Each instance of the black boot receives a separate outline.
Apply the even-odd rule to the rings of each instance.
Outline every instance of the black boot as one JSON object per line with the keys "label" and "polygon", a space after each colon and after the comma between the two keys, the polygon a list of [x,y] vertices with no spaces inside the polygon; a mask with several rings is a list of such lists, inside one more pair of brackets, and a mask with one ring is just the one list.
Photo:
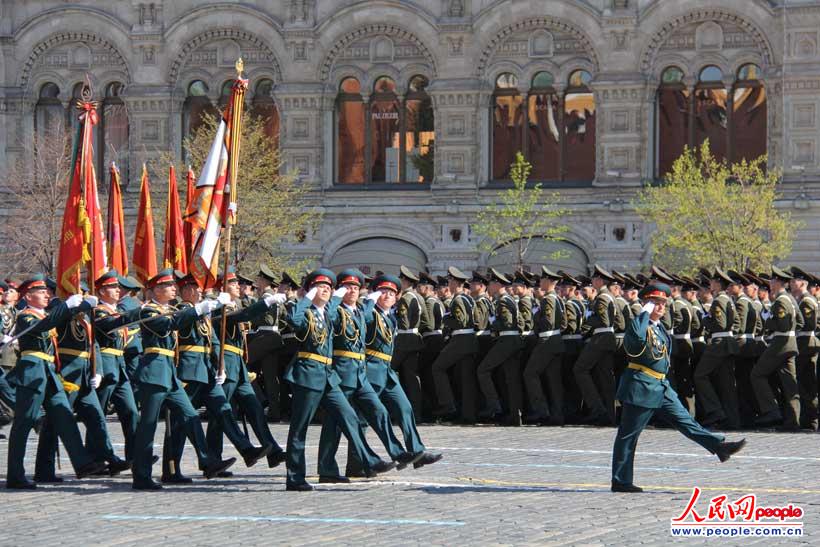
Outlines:
{"label": "black boot", "polygon": [[715,453],[722,463],[730,459],[730,457],[741,450],[747,444],[745,438],[739,441],[733,442],[721,442],[718,447]]}
{"label": "black boot", "polygon": [[244,451],[242,455],[244,462],[247,467],[251,467],[257,463],[261,459],[269,455],[273,447],[270,445],[266,445],[259,447],[252,447]]}
{"label": "black boot", "polygon": [[227,458],[229,459],[214,462],[209,464],[204,470],[204,475],[207,479],[211,479],[215,477],[220,473],[227,470],[229,468],[236,462],[236,458]]}
{"label": "black boot", "polygon": [[626,484],[618,482],[613,480],[611,486],[611,492],[630,493],[639,493],[643,492],[643,489],[633,484]]}

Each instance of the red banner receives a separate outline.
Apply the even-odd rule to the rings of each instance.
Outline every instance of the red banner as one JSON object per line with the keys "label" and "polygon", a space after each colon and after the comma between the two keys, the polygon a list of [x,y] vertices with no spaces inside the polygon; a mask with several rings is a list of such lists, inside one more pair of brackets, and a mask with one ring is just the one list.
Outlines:
{"label": "red banner", "polygon": [[157,274],[157,257],[152,214],[150,188],[146,166],[143,165],[138,213],[136,228],[132,262],[135,276],[143,283]]}
{"label": "red banner", "polygon": [[110,170],[110,177],[107,224],[108,260],[110,268],[115,269],[119,274],[124,276],[128,275],[128,267],[127,244],[125,240],[125,227],[121,192],[120,173],[113,161]]}
{"label": "red banner", "polygon": [[168,195],[166,211],[166,224],[164,241],[163,268],[172,268],[187,274],[188,269],[182,216],[180,210],[179,196],[174,166],[172,164],[169,169],[168,190]]}

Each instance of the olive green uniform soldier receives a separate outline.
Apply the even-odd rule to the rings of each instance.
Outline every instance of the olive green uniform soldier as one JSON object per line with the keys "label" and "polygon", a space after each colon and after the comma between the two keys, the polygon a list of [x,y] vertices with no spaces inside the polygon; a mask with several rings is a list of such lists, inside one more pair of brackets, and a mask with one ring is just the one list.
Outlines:
{"label": "olive green uniform soldier", "polygon": [[475,423],[477,410],[476,397],[477,388],[473,363],[478,350],[473,312],[476,305],[473,298],[457,289],[469,278],[455,267],[449,267],[448,272],[448,282],[454,295],[449,308],[443,319],[445,333],[449,338],[441,352],[431,367],[438,405],[434,415],[451,420],[457,413],[455,400],[448,376],[448,372],[453,366],[462,377],[461,417],[464,422]]}
{"label": "olive green uniform soldier", "polygon": [[[538,341],[525,367],[523,376],[529,399],[530,412],[525,421],[545,423],[552,425],[564,425],[564,410],[562,364],[564,349],[562,333],[566,326],[565,304],[555,290],[555,285],[562,277],[543,266],[540,285],[544,295],[540,300],[535,318],[535,330]],[[545,396],[542,385],[542,376],[546,374],[549,398]]]}
{"label": "olive green uniform soldier", "polygon": [[796,295],[800,313],[803,319],[803,327],[797,334],[798,355],[797,360],[797,376],[802,415],[800,421],[801,427],[817,431],[818,427],[818,391],[817,358],[820,342],[817,337],[816,333],[818,325],[818,300],[807,290],[809,285],[816,282],[813,275],[793,266],[791,272],[794,277],[793,283],[795,287],[792,292]]}
{"label": "olive green uniform soldier", "polygon": [[[248,368],[261,370],[265,396],[268,404],[266,415],[267,420],[271,422],[278,422],[281,417],[281,407],[282,377],[286,364],[280,358],[284,345],[280,331],[280,323],[284,310],[284,305],[274,304],[263,314],[254,318],[251,322],[251,329],[247,336],[248,350]],[[274,274],[267,266],[261,265],[256,279],[257,297],[263,297],[266,292],[276,292],[278,285]]]}
{"label": "olive green uniform soldier", "polygon": [[436,295],[435,289],[438,283],[436,279],[424,272],[419,272],[419,293],[424,298],[430,329],[422,334],[423,348],[420,354],[420,372],[424,397],[423,412],[423,421],[427,421],[431,418],[436,407],[437,401],[432,373],[432,365],[442,350],[445,344],[444,337],[444,317],[447,312],[445,306]]}
{"label": "olive green uniform soldier", "polygon": [[563,376],[566,380],[564,384],[565,391],[564,396],[564,415],[567,420],[575,421],[581,406],[581,395],[575,382],[573,368],[584,345],[582,331],[586,310],[586,303],[576,294],[582,283],[577,279],[559,270],[558,274],[562,276],[561,288],[565,305],[566,325],[562,333],[562,339],[565,350],[562,367]]}
{"label": "olive green uniform soldier", "polygon": [[[615,422],[615,409],[614,405],[615,381],[613,370],[613,362],[616,345],[615,331],[617,327],[623,328],[623,319],[618,310],[613,297],[606,288],[606,284],[614,279],[611,274],[596,264],[592,277],[592,283],[598,293],[591,305],[583,329],[588,340],[574,367],[574,375],[584,401],[590,411],[587,422],[596,425],[612,426]],[[593,371],[598,384],[593,379]]]}
{"label": "olive green uniform soldier", "polygon": [[668,306],[670,310],[673,328],[671,332],[672,338],[672,346],[670,374],[670,383],[679,397],[682,404],[693,418],[695,414],[694,381],[694,372],[692,362],[694,350],[692,342],[692,327],[696,319],[696,314],[690,303],[682,296],[681,291],[686,282],[679,278],[674,278],[673,285],[670,286],[672,293]]}
{"label": "olive green uniform soldier", "polygon": [[[773,266],[770,283],[771,293],[775,295],[770,312],[765,312],[761,315],[765,322],[765,328],[773,334],[770,343],[753,368],[750,377],[760,412],[755,424],[763,426],[777,425],[782,421],[785,429],[799,429],[800,409],[800,401],[797,383],[796,360],[798,351],[796,332],[803,330],[802,316],[794,299],[785,289],[786,284],[793,276]],[[776,372],[780,382],[785,405],[786,417],[782,416],[774,393],[769,382],[769,377]]]}
{"label": "olive green uniform soldier", "polygon": [[522,271],[515,274],[513,286],[513,290],[517,299],[522,335],[522,347],[520,353],[520,358],[517,375],[521,375],[538,341],[538,337],[534,331],[534,315],[537,310],[537,305],[532,295],[532,290],[531,286],[533,282],[530,278],[527,273]]}
{"label": "olive green uniform soldier", "polygon": [[736,282],[729,287],[735,300],[737,316],[739,321],[737,334],[738,354],[735,360],[735,375],[737,388],[740,420],[741,426],[748,427],[753,425],[755,416],[754,394],[750,380],[750,373],[759,356],[758,347],[755,340],[756,330],[758,326],[758,312],[752,300],[746,293],[745,289],[751,282],[746,276],[735,271],[729,270],[728,275]]}
{"label": "olive green uniform soldier", "polygon": [[395,313],[398,324],[398,328],[393,357],[391,367],[399,373],[401,383],[412,406],[416,420],[420,422],[422,418],[423,396],[419,368],[419,356],[423,347],[422,334],[431,330],[427,314],[427,307],[423,298],[414,290],[419,278],[405,266],[401,266],[399,277],[402,283],[402,293],[396,305]]}

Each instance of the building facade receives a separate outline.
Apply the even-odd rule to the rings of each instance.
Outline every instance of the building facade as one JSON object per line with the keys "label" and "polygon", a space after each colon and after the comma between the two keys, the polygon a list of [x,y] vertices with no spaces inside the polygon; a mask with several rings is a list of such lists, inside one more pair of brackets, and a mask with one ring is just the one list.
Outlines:
{"label": "building facade", "polygon": [[405,264],[438,273],[451,264],[465,269],[508,262],[510,251],[481,252],[471,226],[480,205],[493,202],[509,182],[509,164],[518,149],[534,164],[531,179],[559,192],[569,215],[566,242],[535,244],[527,259],[534,266],[558,248],[563,251],[557,266],[577,273],[593,262],[632,270],[650,262],[650,232],[629,205],[642,181],[660,178],[683,147],[709,138],[717,155],[735,160],[768,152],[770,165],[784,170],[783,199],[778,203],[804,224],[789,262],[811,268],[817,266],[820,192],[820,48],[820,2],[774,0],[260,0],[255,2],[110,0],[106,1],[7,0],[0,4],[0,166],[25,154],[32,135],[56,123],[74,123],[67,113],[86,76],[101,102],[102,121],[98,129],[98,173],[113,159],[120,165],[132,201],[137,192],[141,162],[168,150],[182,158],[182,140],[206,112],[219,108],[240,55],[250,80],[249,109],[267,117],[287,167],[299,169],[301,183],[313,188],[311,205],[323,212],[323,223],[294,250],[332,267],[354,265],[374,270]]}

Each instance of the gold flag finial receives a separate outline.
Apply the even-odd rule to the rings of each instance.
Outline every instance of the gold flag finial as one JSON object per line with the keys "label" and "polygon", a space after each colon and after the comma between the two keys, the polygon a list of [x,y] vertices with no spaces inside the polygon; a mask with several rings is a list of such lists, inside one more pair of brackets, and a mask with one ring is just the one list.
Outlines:
{"label": "gold flag finial", "polygon": [[235,68],[237,72],[237,77],[241,79],[244,68],[244,63],[242,58],[241,57],[236,61]]}

